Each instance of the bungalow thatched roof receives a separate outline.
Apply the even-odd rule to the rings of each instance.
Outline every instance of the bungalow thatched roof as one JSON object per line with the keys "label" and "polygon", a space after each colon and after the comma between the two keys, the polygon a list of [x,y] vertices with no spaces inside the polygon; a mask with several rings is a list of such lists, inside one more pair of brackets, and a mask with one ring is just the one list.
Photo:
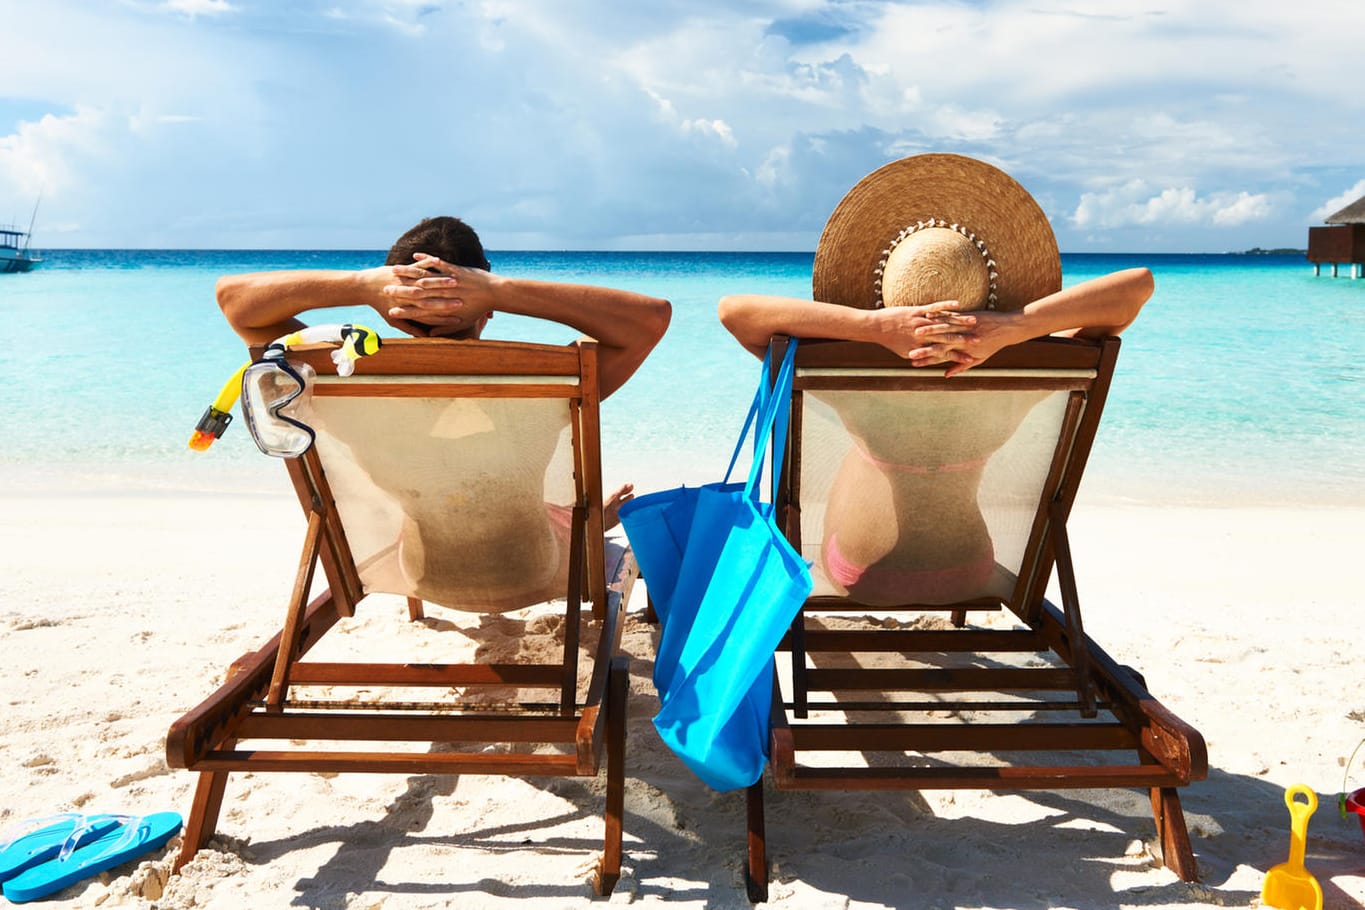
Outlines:
{"label": "bungalow thatched roof", "polygon": [[1365,196],[1362,197],[1325,219],[1325,224],[1365,224]]}

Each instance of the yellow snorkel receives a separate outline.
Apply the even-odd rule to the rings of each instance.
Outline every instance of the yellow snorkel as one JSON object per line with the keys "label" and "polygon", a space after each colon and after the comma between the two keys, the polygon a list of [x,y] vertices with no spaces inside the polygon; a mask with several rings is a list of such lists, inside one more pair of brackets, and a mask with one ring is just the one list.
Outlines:
{"label": "yellow snorkel", "polygon": [[347,377],[353,374],[355,361],[362,357],[375,353],[383,342],[373,330],[357,324],[343,324],[308,327],[277,339],[268,346],[265,357],[269,358],[277,350],[276,357],[282,356],[284,350],[302,345],[322,343],[340,343],[341,347],[331,353],[331,358],[336,367],[339,376]]}
{"label": "yellow snorkel", "polygon": [[[380,350],[383,341],[372,329],[358,324],[332,324],[305,328],[278,338],[269,344],[259,363],[282,361],[286,350],[303,345],[333,343],[341,346],[330,354],[339,376],[346,377],[354,373],[356,360]],[[206,409],[188,443],[188,447],[197,451],[205,451],[224,433],[232,418],[229,412],[242,393],[243,376],[253,364],[249,362],[240,367],[223,386],[214,402]]]}
{"label": "yellow snorkel", "polygon": [[189,448],[198,451],[205,451],[224,433],[232,418],[230,411],[240,395],[242,377],[248,365],[244,363],[224,385],[213,403],[208,407],[199,421],[188,443]]}

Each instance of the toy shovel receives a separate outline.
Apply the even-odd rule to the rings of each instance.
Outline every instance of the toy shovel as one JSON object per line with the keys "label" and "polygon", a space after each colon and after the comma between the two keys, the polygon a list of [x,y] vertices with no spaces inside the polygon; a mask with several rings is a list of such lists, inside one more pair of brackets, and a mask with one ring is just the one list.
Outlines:
{"label": "toy shovel", "polygon": [[[1323,895],[1320,885],[1304,866],[1307,822],[1318,806],[1318,801],[1314,791],[1303,785],[1295,785],[1286,790],[1285,799],[1291,818],[1291,840],[1288,860],[1271,868],[1265,877],[1261,898],[1264,905],[1282,910],[1323,910]],[[1308,802],[1299,802],[1294,797],[1301,793]]]}

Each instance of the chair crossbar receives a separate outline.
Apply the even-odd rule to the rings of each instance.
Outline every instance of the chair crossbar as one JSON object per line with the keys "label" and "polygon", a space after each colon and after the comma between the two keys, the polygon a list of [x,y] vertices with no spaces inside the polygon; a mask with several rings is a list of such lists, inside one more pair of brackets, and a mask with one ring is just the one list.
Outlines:
{"label": "chair crossbar", "polygon": [[[303,699],[294,698],[285,701],[282,706],[285,711],[354,712],[369,714],[423,712],[446,716],[481,715],[546,714],[562,713],[562,706],[557,702],[537,702],[523,701],[503,703],[476,704],[448,702],[385,700],[359,704],[352,700]],[[252,702],[250,708],[266,707],[265,702]]]}
{"label": "chair crossbar", "polygon": [[256,712],[245,718],[236,731],[240,740],[276,739],[357,741],[399,741],[455,743],[531,742],[538,743],[575,743],[583,724],[579,718],[528,718],[524,716],[384,716],[368,713],[296,712],[285,714]]}
{"label": "chair crossbar", "polygon": [[[1064,379],[1087,383],[1097,377],[1097,372],[1092,369],[1000,368],[978,367],[971,372],[971,376],[982,379]],[[828,367],[806,367],[796,369],[796,376],[813,378],[862,376],[875,377],[904,378],[907,372],[902,368]],[[957,388],[960,382],[958,378],[949,378],[924,371],[916,371],[915,375]]]}
{"label": "chair crossbar", "polygon": [[[354,386],[363,388],[390,385],[418,385],[430,387],[432,396],[449,397],[448,390],[462,389],[467,386],[485,386],[550,385],[576,387],[580,384],[578,375],[520,374],[485,375],[481,374],[451,374],[445,375],[413,374],[363,375],[356,377],[343,377],[323,374],[316,377],[314,389]],[[375,394],[372,388],[366,394]]]}
{"label": "chair crossbar", "polygon": [[1002,692],[1016,690],[1076,690],[1076,679],[1074,671],[1067,669],[995,668],[876,669],[870,668],[832,669],[807,669],[805,673],[807,691],[983,691]]}
{"label": "chair crossbar", "polygon": [[357,383],[319,385],[314,391],[315,397],[358,398],[416,398],[425,399],[437,397],[488,398],[574,398],[579,394],[576,386],[551,381],[537,384],[515,384],[503,385],[485,382],[475,384],[435,383],[381,383],[377,384]]}
{"label": "chair crossbar", "polygon": [[[913,701],[891,699],[878,701],[834,700],[809,700],[805,707],[809,713],[832,711],[844,713],[896,712],[901,713],[930,712],[1006,713],[1079,711],[1081,706],[1077,700],[1048,700],[1021,698],[1013,701],[995,700],[951,700]],[[1097,704],[1101,711],[1110,709],[1111,703],[1100,700]],[[785,706],[790,709],[795,708],[795,701],[788,701]]]}
{"label": "chair crossbar", "polygon": [[529,688],[559,688],[564,672],[562,664],[523,665],[511,664],[409,664],[297,662],[292,665],[289,678],[292,684],[363,686],[382,685],[421,687],[467,686],[515,686]]}
{"label": "chair crossbar", "polygon": [[595,776],[597,769],[583,769],[574,755],[520,755],[501,753],[470,753],[436,752],[410,753],[347,751],[274,751],[224,750],[211,752],[197,765],[197,770],[212,772],[250,771],[265,772],[448,774],[462,773],[531,776],[543,775],[566,776]]}
{"label": "chair crossbar", "polygon": [[1179,781],[1159,765],[1134,764],[1108,767],[1080,766],[1033,766],[1003,765],[984,767],[863,768],[855,767],[813,769],[805,766],[794,767],[789,774],[774,775],[778,790],[923,790],[930,789],[1045,790],[1125,787],[1154,788],[1175,786]]}
{"label": "chair crossbar", "polygon": [[[805,649],[808,654],[823,651],[854,653],[917,652],[955,653],[1010,652],[1035,652],[1047,649],[1047,644],[1032,630],[1007,630],[1003,631],[960,629],[948,630],[904,630],[888,629],[866,630],[830,630],[814,629],[807,625],[805,632]],[[784,638],[780,647],[784,650],[791,650],[790,636]]]}
{"label": "chair crossbar", "polygon": [[790,726],[794,747],[799,751],[906,751],[922,753],[960,751],[1020,750],[1025,751],[1055,751],[1075,749],[1113,750],[1136,749],[1138,738],[1120,724],[1094,722],[997,724],[973,722],[932,724],[880,724],[864,723],[842,724],[799,723]]}

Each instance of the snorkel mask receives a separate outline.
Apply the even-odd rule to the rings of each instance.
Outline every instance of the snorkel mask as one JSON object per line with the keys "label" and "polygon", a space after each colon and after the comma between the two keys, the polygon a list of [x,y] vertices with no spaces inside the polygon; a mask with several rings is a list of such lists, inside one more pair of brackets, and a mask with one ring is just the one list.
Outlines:
{"label": "snorkel mask", "polygon": [[298,418],[309,407],[315,371],[307,365],[294,366],[284,359],[284,349],[268,348],[263,358],[247,366],[242,377],[242,412],[249,433],[262,453],[279,457],[295,457],[307,451],[314,442],[315,432]]}
{"label": "snorkel mask", "polygon": [[307,409],[314,372],[308,365],[294,366],[284,358],[290,347],[321,343],[339,343],[341,347],[330,354],[339,376],[351,376],[358,358],[377,352],[382,340],[369,328],[355,324],[310,327],[279,338],[269,344],[261,358],[238,369],[228,381],[201,418],[188,444],[191,449],[204,452],[224,433],[231,420],[230,408],[240,395],[248,430],[259,449],[265,454],[283,458],[296,457],[307,451],[314,443],[315,433],[298,416]]}

